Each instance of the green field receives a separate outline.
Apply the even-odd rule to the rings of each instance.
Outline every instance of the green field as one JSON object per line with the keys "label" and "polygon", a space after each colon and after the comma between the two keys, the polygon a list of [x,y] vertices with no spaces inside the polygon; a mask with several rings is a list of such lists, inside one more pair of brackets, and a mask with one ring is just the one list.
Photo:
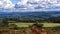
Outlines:
{"label": "green field", "polygon": [[[44,27],[51,27],[60,26],[60,23],[39,23],[44,25],[42,26]],[[15,24],[19,27],[29,27],[29,25],[35,24],[33,23],[9,23],[11,24]]]}

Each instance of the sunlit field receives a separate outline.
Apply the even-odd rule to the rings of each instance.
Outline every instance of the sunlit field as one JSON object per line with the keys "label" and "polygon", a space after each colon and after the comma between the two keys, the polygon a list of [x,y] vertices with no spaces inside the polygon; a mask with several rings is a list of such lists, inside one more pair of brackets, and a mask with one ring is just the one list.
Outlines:
{"label": "sunlit field", "polygon": [[[24,23],[20,22],[22,23],[8,23],[11,24],[15,24],[19,27],[28,27],[34,24],[35,23]],[[43,27],[51,27],[60,26],[60,23],[40,23],[38,24],[43,24]]]}

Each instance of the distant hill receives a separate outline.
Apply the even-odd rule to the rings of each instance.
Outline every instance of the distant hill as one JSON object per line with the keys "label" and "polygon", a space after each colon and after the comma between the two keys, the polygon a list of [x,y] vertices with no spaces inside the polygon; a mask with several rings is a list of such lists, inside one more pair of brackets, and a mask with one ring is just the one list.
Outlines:
{"label": "distant hill", "polygon": [[46,12],[42,11],[40,12],[0,12],[0,18],[4,18],[2,19],[6,18],[12,20],[16,20],[20,21],[18,20],[25,21],[46,21],[48,19],[52,18],[52,19],[56,17],[59,17],[60,15],[60,11],[48,11]]}

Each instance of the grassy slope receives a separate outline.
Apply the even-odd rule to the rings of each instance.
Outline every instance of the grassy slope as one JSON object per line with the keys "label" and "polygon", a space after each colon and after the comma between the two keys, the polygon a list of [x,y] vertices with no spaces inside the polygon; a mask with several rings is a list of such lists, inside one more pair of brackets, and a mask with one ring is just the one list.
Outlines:
{"label": "grassy slope", "polygon": [[[12,23],[10,24],[15,24],[19,27],[29,27],[27,26],[31,25],[35,23],[25,23],[20,22],[16,23]],[[60,23],[40,23],[44,25],[43,27],[51,27],[60,26]]]}

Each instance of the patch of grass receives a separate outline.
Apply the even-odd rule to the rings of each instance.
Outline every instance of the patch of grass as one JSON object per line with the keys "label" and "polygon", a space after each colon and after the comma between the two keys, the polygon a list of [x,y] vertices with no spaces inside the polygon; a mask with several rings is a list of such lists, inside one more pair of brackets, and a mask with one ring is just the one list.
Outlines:
{"label": "patch of grass", "polygon": [[[19,27],[30,27],[28,26],[35,24],[33,23],[27,23],[20,22],[16,23],[8,23],[11,24],[15,24]],[[51,27],[60,26],[60,23],[40,23],[38,24],[43,24],[43,27]]]}

